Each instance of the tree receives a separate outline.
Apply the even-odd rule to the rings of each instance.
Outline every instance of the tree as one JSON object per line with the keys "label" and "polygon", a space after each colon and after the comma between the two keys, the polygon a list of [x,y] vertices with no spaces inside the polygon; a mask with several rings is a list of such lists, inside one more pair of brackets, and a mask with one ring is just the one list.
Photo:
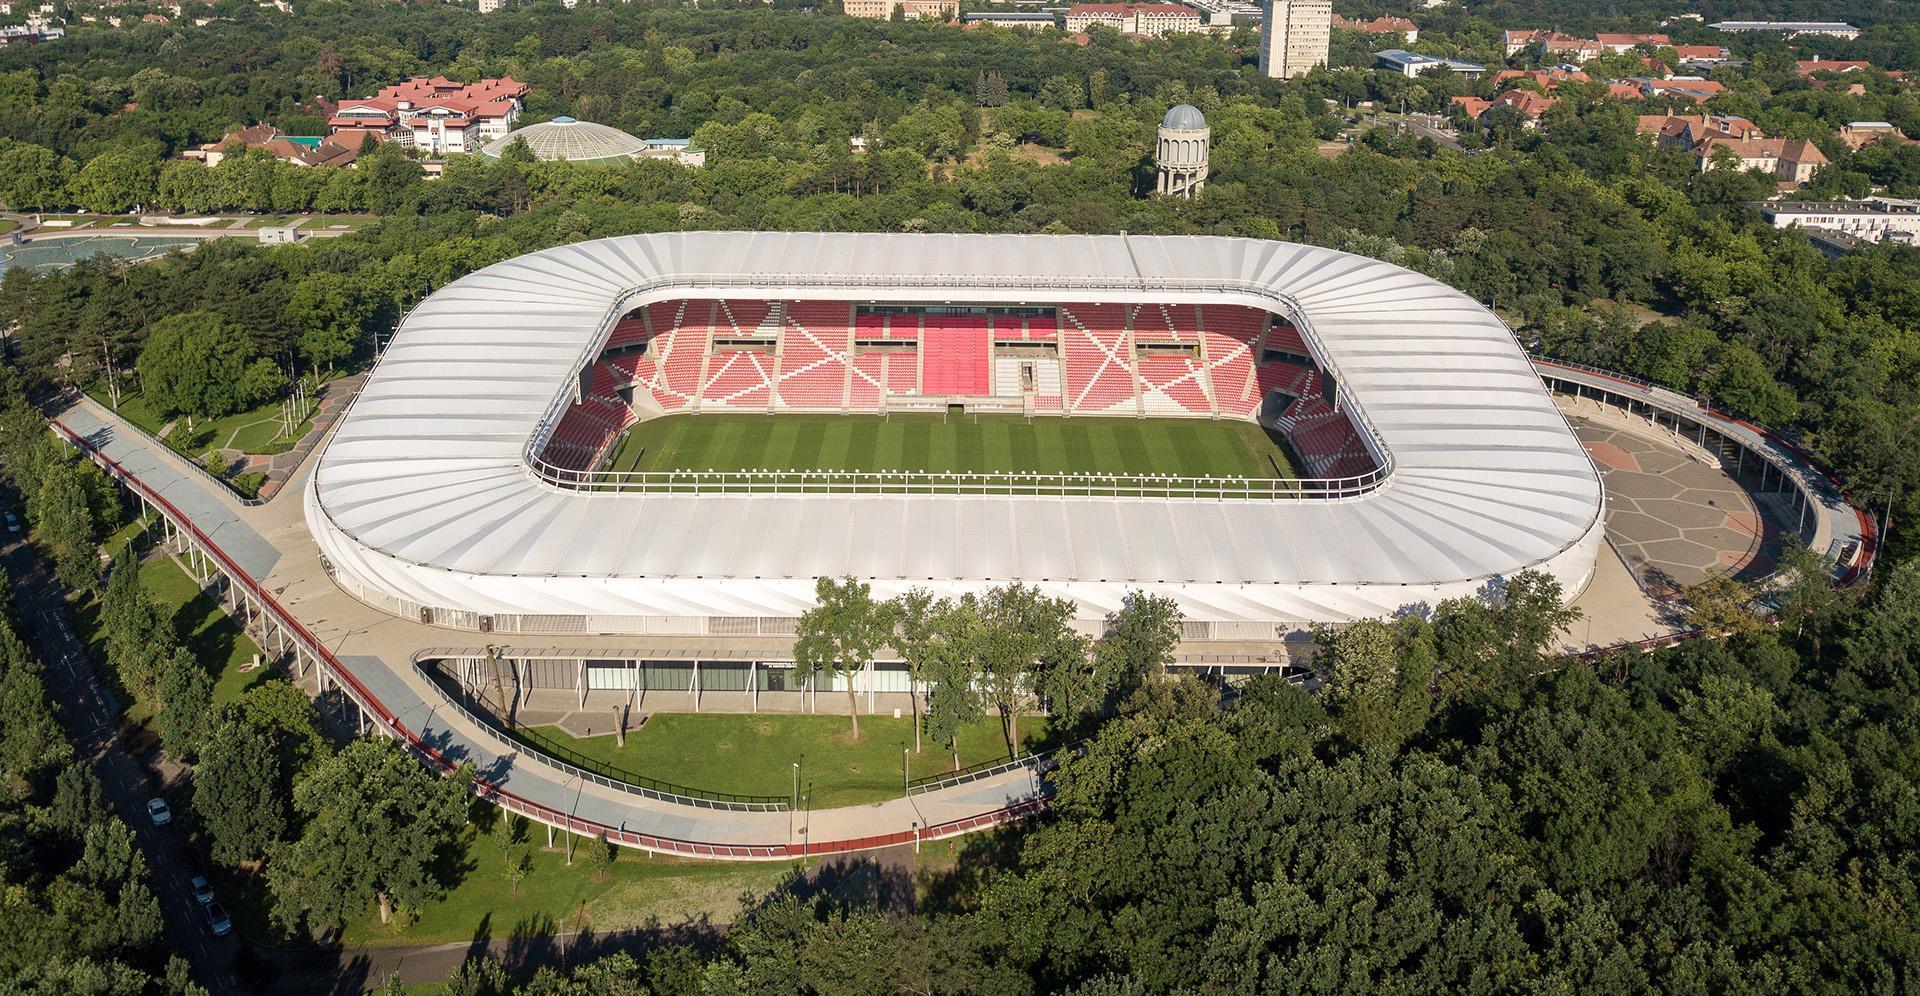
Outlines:
{"label": "tree", "polygon": [[915,753],[921,753],[921,697],[931,694],[929,683],[934,673],[951,673],[956,665],[963,667],[968,649],[964,622],[956,617],[956,605],[951,599],[937,599],[926,588],[914,587],[891,600],[890,609],[899,626],[893,642],[905,660],[914,693],[910,696],[914,711]]}
{"label": "tree", "polygon": [[213,860],[231,867],[262,858],[287,834],[289,801],[273,745],[254,728],[235,718],[224,718],[215,724],[207,737],[194,773],[194,807],[210,837]]}
{"label": "tree", "polygon": [[212,697],[213,679],[204,665],[186,647],[176,647],[161,665],[158,690],[162,702],[155,719],[165,747],[177,758],[190,760],[198,755],[213,718]]}
{"label": "tree", "polygon": [[296,331],[301,355],[315,368],[330,369],[333,364],[351,356],[361,343],[363,327],[373,310],[363,301],[358,283],[345,275],[321,271],[310,275],[294,285],[285,310],[286,319]]}
{"label": "tree", "polygon": [[1760,620],[1751,607],[1753,595],[1745,586],[1724,573],[1716,573],[1698,584],[1684,587],[1681,592],[1687,626],[1715,635],[1728,635],[1748,632],[1760,626]]}
{"label": "tree", "polygon": [[494,844],[501,851],[503,863],[503,873],[508,880],[513,893],[518,896],[520,883],[530,871],[530,859],[527,853],[525,823],[524,819],[504,810],[497,812],[493,833]]}
{"label": "tree", "polygon": [[299,837],[273,851],[268,872],[276,921],[291,931],[303,921],[336,928],[353,918],[375,910],[384,924],[396,906],[413,907],[439,896],[445,887],[436,876],[435,861],[462,827],[473,770],[469,763],[447,778],[435,778],[396,742],[383,738],[356,740],[339,753],[318,762],[295,783],[294,804],[302,823]]}
{"label": "tree", "polygon": [[998,711],[1010,756],[1019,756],[1018,714],[1034,687],[1035,678],[1083,663],[1088,650],[1086,639],[1073,632],[1069,624],[1075,610],[1072,601],[1044,596],[1038,587],[1015,583],[991,588],[973,600],[979,620],[974,643],[982,691]]}
{"label": "tree", "polygon": [[1108,707],[1129,696],[1145,682],[1164,677],[1166,667],[1172,660],[1172,652],[1181,640],[1183,615],[1173,598],[1136,591],[1129,593],[1119,611],[1109,616],[1107,632],[1094,648],[1100,692],[1104,694]]}
{"label": "tree", "polygon": [[[1362,745],[1396,747],[1424,722],[1428,686],[1433,674],[1425,655],[1403,649],[1392,626],[1379,620],[1366,619],[1336,630],[1322,627],[1315,636],[1318,649],[1313,662],[1326,679],[1323,695],[1325,706],[1349,740]],[[1411,625],[1425,625],[1416,619]]]}
{"label": "tree", "polygon": [[956,771],[960,768],[957,739],[961,730],[981,718],[982,706],[976,685],[979,674],[975,655],[979,626],[977,607],[972,600],[945,601],[945,606],[926,620],[925,642],[919,646],[919,678],[927,689],[927,712],[925,724],[928,735],[938,743],[947,744]]}
{"label": "tree", "polygon": [[841,581],[821,577],[816,584],[816,605],[801,615],[794,645],[795,665],[811,679],[823,671],[830,671],[844,679],[854,739],[860,736],[854,678],[867,669],[878,650],[892,634],[894,621],[889,606],[872,598],[870,585],[849,577]]}
{"label": "tree", "polygon": [[212,312],[194,312],[170,316],[155,323],[137,363],[145,396],[162,413],[208,418],[241,411],[264,400],[280,388],[281,379],[269,360],[256,360],[254,344],[237,328]]}
{"label": "tree", "polygon": [[141,577],[139,561],[131,543],[120,548],[113,561],[102,596],[100,613],[107,663],[123,687],[138,694],[156,694],[163,661],[171,654],[176,641],[172,626],[148,592]]}
{"label": "tree", "polygon": [[62,459],[48,462],[42,469],[43,476],[33,493],[28,509],[40,538],[53,557],[56,577],[69,588],[76,591],[88,590],[98,583],[100,566],[97,547],[100,528],[88,490],[85,471],[76,462]]}

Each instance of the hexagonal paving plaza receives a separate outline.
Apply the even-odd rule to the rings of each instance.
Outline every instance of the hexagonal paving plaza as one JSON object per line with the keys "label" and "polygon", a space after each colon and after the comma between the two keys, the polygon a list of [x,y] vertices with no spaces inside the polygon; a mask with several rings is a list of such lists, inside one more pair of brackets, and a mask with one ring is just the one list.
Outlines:
{"label": "hexagonal paving plaza", "polygon": [[1718,463],[1708,464],[1671,442],[1656,440],[1651,429],[1628,430],[1612,420],[1600,421],[1585,413],[1567,412],[1569,420],[1602,474],[1608,500],[1606,525],[1608,536],[1644,589],[1657,597],[1670,594],[1679,586],[1696,584],[1715,573],[1732,573],[1736,579],[1751,580],[1770,574],[1785,538],[1792,533],[1793,523],[1780,521],[1780,503],[1773,495],[1754,495]]}

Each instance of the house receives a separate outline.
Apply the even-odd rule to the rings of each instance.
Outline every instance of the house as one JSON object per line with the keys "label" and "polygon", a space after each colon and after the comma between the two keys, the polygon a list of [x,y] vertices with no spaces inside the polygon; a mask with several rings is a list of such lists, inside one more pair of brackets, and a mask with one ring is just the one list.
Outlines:
{"label": "house", "polygon": [[1685,98],[1700,102],[1704,102],[1725,91],[1727,86],[1719,82],[1696,77],[1673,77],[1665,79],[1656,79],[1649,77],[1635,77],[1625,81],[1636,87],[1642,97],[1650,99],[1666,97]]}
{"label": "house", "polygon": [[1407,77],[1412,78],[1443,68],[1465,76],[1476,77],[1486,70],[1484,65],[1464,61],[1418,54],[1399,49],[1390,49],[1374,53],[1375,67],[1396,71]]}
{"label": "house", "polygon": [[1556,67],[1545,70],[1528,70],[1506,69],[1495,73],[1491,79],[1497,90],[1511,83],[1524,80],[1532,81],[1540,86],[1542,90],[1551,91],[1564,82],[1588,82],[1592,79],[1586,72]]}
{"label": "house", "polygon": [[1809,182],[1818,168],[1828,163],[1826,157],[1809,141],[1772,138],[1740,139],[1710,137],[1693,150],[1703,172],[1716,168],[1718,159],[1730,152],[1737,160],[1737,168],[1744,170],[1755,169],[1775,174],[1786,185],[1797,187]]}
{"label": "house", "polygon": [[1528,89],[1516,88],[1500,94],[1490,101],[1475,97],[1453,97],[1451,102],[1468,116],[1484,122],[1487,115],[1501,108],[1511,108],[1521,116],[1527,129],[1537,128],[1541,119],[1547,111],[1557,103],[1557,99]]}
{"label": "house", "polygon": [[1577,38],[1557,33],[1549,33],[1540,42],[1541,50],[1547,55],[1561,58],[1576,64],[1581,64],[1604,53],[1605,48],[1598,40]]}
{"label": "house", "polygon": [[1731,60],[1731,53],[1724,46],[1710,45],[1674,45],[1673,48],[1682,62],[1709,65],[1725,62]]}
{"label": "house", "polygon": [[1892,123],[1880,121],[1858,121],[1847,123],[1837,130],[1836,135],[1839,140],[1853,150],[1857,150],[1883,138],[1895,143],[1905,143],[1909,141]]}
{"label": "house", "polygon": [[1719,137],[1743,140],[1763,138],[1764,134],[1749,120],[1737,115],[1642,115],[1638,118],[1637,129],[1640,133],[1654,136],[1658,144],[1666,147],[1690,151],[1709,137]]}
{"label": "house", "polygon": [[1382,16],[1369,21],[1353,21],[1334,13],[1331,20],[1332,27],[1359,31],[1372,35],[1399,35],[1402,45],[1411,45],[1417,41],[1418,29],[1414,23],[1405,18],[1393,16]]}
{"label": "house", "polygon": [[1813,143],[1803,140],[1766,137],[1750,120],[1735,116],[1644,115],[1638,119],[1637,131],[1654,136],[1658,145],[1686,151],[1694,156],[1702,172],[1717,168],[1720,161],[1731,155],[1735,168],[1746,170],[1756,169],[1773,174],[1786,186],[1796,187],[1807,183],[1819,167],[1827,164],[1828,160]]}
{"label": "house", "polygon": [[381,134],[371,131],[343,129],[326,138],[306,136],[283,136],[272,125],[256,124],[225,135],[220,141],[199,146],[195,153],[184,154],[190,158],[201,158],[209,167],[218,165],[227,156],[223,150],[237,144],[249,149],[262,149],[281,161],[302,166],[328,166],[341,167],[353,165],[369,135],[379,141]]}
{"label": "house", "polygon": [[1510,58],[1545,41],[1552,32],[1542,29],[1526,29],[1522,30],[1503,30],[1503,40],[1506,57]]}
{"label": "house", "polygon": [[1811,60],[1798,60],[1796,64],[1798,75],[1803,78],[1811,78],[1814,74],[1822,72],[1843,73],[1861,72],[1872,68],[1869,62],[1862,60],[1835,60],[1816,58]]}
{"label": "house", "polygon": [[1202,24],[1199,12],[1181,4],[1092,3],[1069,7],[1065,15],[1065,30],[1070,33],[1083,32],[1094,26],[1106,26],[1125,34],[1154,37],[1169,33],[1201,31]]}
{"label": "house", "polygon": [[1671,46],[1671,37],[1665,34],[1597,33],[1594,39],[1602,48],[1613,53],[1623,53],[1641,45],[1647,45],[1656,47]]}
{"label": "house", "polygon": [[509,78],[485,79],[471,85],[437,77],[420,77],[384,88],[374,97],[342,100],[327,123],[336,133],[344,129],[377,131],[405,146],[419,148],[432,156],[475,151],[487,142],[506,135],[519,115],[528,86]]}

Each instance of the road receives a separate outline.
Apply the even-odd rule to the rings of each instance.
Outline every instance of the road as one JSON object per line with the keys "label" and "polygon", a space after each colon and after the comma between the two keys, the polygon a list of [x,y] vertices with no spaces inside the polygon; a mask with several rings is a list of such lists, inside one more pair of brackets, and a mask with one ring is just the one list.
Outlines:
{"label": "road", "polygon": [[1382,113],[1374,119],[1377,124],[1410,131],[1419,136],[1427,138],[1443,146],[1456,151],[1462,151],[1462,147],[1455,136],[1441,130],[1439,126],[1446,119],[1433,115]]}
{"label": "road", "polygon": [[[111,692],[98,680],[84,644],[73,633],[66,617],[62,590],[35,550],[21,539],[21,533],[0,534],[0,561],[12,583],[12,594],[26,638],[42,662],[49,699],[61,704],[60,719],[80,758],[90,760],[110,806],[135,832],[163,912],[167,950],[188,959],[194,980],[213,994],[251,993],[234,969],[240,943],[236,934],[214,939],[191,893],[187,882],[199,866],[180,823],[180,807],[175,806],[175,822],[161,828],[153,825],[144,808],[155,792],[155,778],[120,744],[118,708]],[[21,507],[10,492],[0,489],[0,505],[16,511]]]}

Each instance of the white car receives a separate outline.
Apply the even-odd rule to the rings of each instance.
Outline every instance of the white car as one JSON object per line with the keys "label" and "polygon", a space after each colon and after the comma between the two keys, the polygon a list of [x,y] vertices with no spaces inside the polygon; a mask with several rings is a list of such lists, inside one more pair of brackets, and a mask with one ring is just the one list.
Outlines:
{"label": "white car", "polygon": [[156,797],[149,800],[145,807],[154,826],[161,826],[168,824],[171,820],[171,811],[164,800]]}

